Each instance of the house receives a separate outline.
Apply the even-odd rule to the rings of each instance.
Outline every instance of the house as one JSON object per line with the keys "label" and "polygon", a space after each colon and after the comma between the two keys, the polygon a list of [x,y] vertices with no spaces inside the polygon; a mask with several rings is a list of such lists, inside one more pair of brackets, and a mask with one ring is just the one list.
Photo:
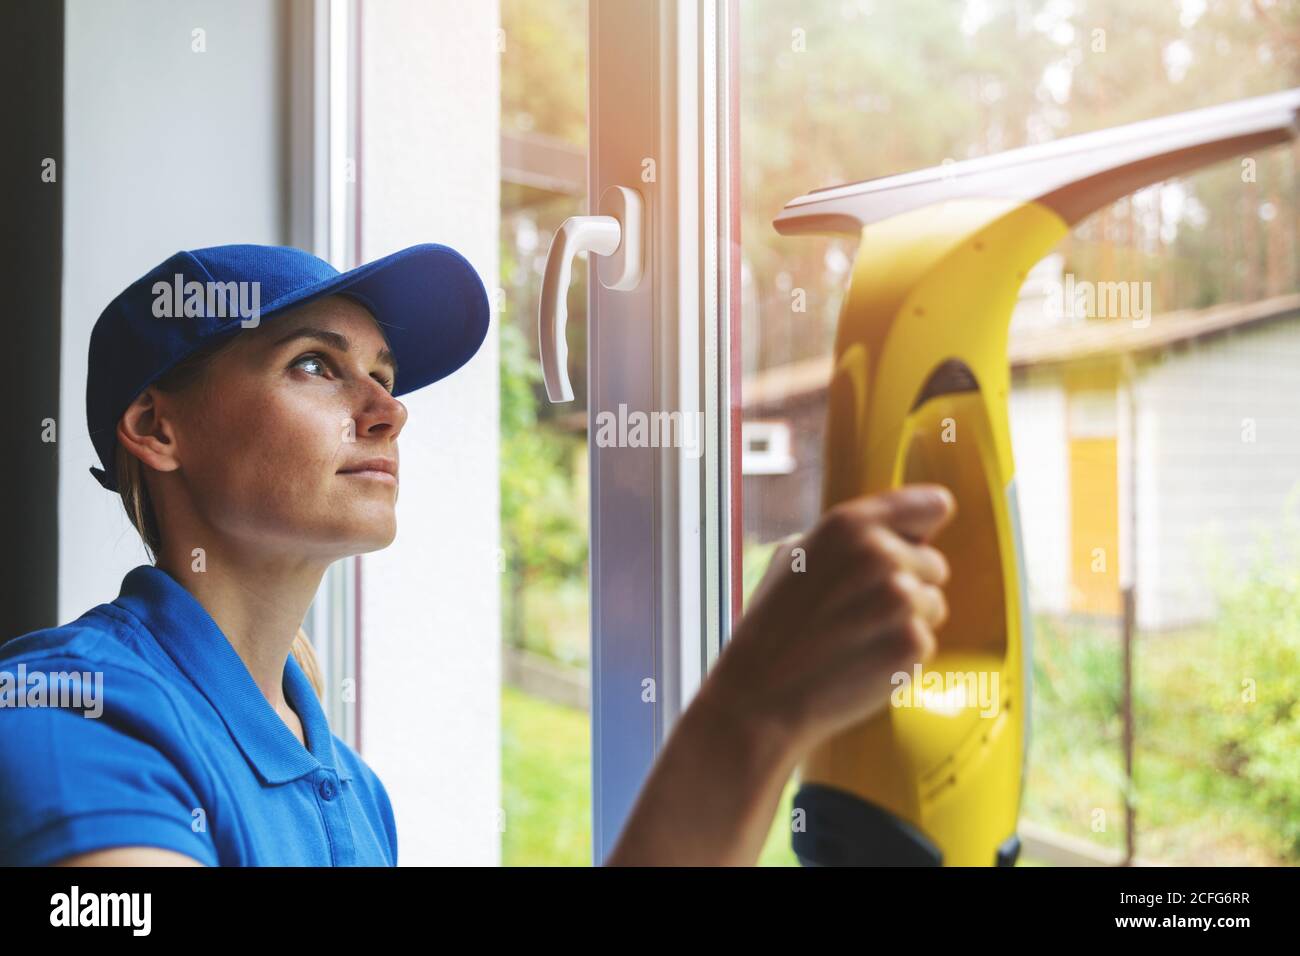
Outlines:
{"label": "house", "polygon": [[[1009,352],[1012,373],[1011,430],[1031,607],[1053,615],[1120,615],[1120,576],[1131,528],[1136,529],[1136,621],[1143,630],[1174,629],[1203,623],[1215,614],[1215,562],[1237,571],[1253,556],[1260,532],[1279,525],[1288,493],[1300,483],[1300,294],[1134,318],[1080,318],[1069,315],[1073,278],[1059,279],[1059,259],[1051,257],[1030,275],[1012,322]],[[822,439],[830,356],[764,370],[743,379],[743,519],[746,538],[769,540],[812,526],[820,512]],[[1054,294],[1065,310],[1044,307]]]}

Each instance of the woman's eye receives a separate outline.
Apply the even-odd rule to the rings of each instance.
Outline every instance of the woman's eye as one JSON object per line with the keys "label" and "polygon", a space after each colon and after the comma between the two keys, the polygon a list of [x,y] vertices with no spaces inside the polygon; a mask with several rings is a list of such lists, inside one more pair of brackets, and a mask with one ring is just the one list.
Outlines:
{"label": "woman's eye", "polygon": [[301,367],[305,365],[315,365],[324,370],[325,366],[323,361],[318,356],[312,355],[305,355],[296,360],[293,364],[296,367]]}
{"label": "woman's eye", "polygon": [[[307,368],[312,365],[316,367],[321,371],[315,372],[309,370],[309,374],[322,374],[328,371],[329,367],[322,357],[316,354],[307,354],[300,357],[293,362],[291,367]],[[375,374],[373,377],[387,390],[391,393],[394,386],[394,379]]]}

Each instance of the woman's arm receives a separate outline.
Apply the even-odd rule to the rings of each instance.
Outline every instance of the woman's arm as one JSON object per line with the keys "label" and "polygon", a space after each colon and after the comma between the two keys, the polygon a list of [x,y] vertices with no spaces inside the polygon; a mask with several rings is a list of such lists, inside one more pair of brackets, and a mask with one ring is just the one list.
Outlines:
{"label": "woman's arm", "polygon": [[719,684],[707,680],[680,719],[656,761],[616,845],[604,865],[749,865],[756,862],[768,834],[786,782],[797,761],[798,751],[789,735],[777,727],[765,731],[758,721],[737,719],[737,709],[720,699]]}
{"label": "woman's arm", "polygon": [[828,511],[803,541],[796,561],[792,545],[779,547],[727,646],[659,754],[606,865],[752,865],[759,857],[788,777],[806,753],[824,739],[880,711],[889,699],[893,675],[934,654],[936,628],[946,619],[947,606],[940,589],[950,573],[943,555],[923,541],[949,521],[956,507],[950,492],[939,486],[915,486],[846,502]]}
{"label": "woman's arm", "polygon": [[131,846],[127,847],[116,847],[80,854],[65,858],[49,865],[62,867],[83,866],[204,866],[201,862],[187,855],[175,851],[149,846]]}

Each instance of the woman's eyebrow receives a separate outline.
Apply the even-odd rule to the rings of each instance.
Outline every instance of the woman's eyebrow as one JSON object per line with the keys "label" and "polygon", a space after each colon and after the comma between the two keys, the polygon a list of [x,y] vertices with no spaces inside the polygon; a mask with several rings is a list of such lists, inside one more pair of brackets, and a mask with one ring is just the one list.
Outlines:
{"label": "woman's eyebrow", "polygon": [[[299,327],[274,342],[272,348],[277,348],[285,343],[302,338],[317,340],[326,344],[339,351],[348,352],[351,348],[350,340],[344,335],[338,332],[311,327]],[[389,366],[395,378],[397,372],[397,363],[391,351],[383,346],[376,355],[376,360]]]}

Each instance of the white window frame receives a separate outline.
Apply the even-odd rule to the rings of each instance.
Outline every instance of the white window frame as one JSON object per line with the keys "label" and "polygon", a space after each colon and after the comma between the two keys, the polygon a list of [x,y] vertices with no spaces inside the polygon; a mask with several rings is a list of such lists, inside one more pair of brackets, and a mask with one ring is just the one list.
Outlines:
{"label": "white window frame", "polygon": [[[646,273],[637,289],[621,292],[603,288],[594,269],[588,271],[588,404],[591,423],[602,411],[616,416],[620,403],[633,410],[703,414],[702,453],[693,457],[684,448],[600,447],[589,426],[591,567],[593,860],[599,866],[613,848],[656,755],[723,646],[731,621],[733,447],[731,357],[732,279],[731,75],[722,66],[730,62],[735,0],[641,0],[633,3],[589,2],[589,109],[588,204],[590,213],[607,186],[637,188],[647,201]],[[642,179],[648,160],[654,160],[654,182]]]}
{"label": "white window frame", "polygon": [[[356,157],[360,155],[358,6],[355,0],[294,0],[289,8],[291,129],[290,146],[290,243],[323,258],[342,272],[357,265],[358,202]],[[339,560],[327,569],[303,625],[317,655],[325,691],[324,709],[333,732],[355,749],[360,749],[360,633],[358,609],[360,557]]]}

